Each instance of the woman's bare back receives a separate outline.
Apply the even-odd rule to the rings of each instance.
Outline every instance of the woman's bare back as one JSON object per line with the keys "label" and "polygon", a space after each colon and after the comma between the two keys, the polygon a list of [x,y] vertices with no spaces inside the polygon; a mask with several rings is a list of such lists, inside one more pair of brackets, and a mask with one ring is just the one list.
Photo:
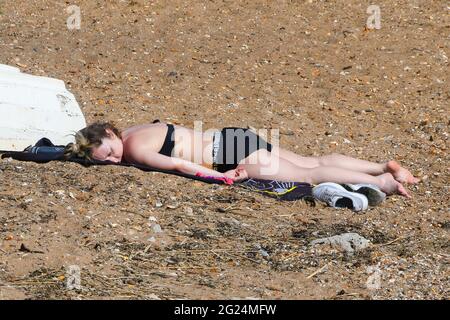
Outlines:
{"label": "woman's bare back", "polygon": [[[212,134],[196,132],[194,130],[180,126],[174,125],[174,148],[172,154],[175,157],[203,165],[207,167],[211,167],[212,159]],[[147,124],[131,127],[123,131],[121,136],[124,147],[124,160],[133,162],[133,154],[144,149],[149,152],[159,152],[164,144],[165,139],[168,131],[168,127],[166,123],[157,123],[153,124]]]}

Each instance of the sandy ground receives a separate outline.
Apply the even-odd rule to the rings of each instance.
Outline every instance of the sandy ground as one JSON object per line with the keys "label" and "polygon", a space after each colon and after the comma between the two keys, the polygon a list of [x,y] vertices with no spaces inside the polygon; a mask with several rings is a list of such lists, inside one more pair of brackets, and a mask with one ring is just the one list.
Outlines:
{"label": "sandy ground", "polygon": [[[71,163],[34,164],[2,159],[0,163],[0,299],[107,299],[247,298],[252,299],[440,299],[449,297],[449,233],[450,223],[448,187],[449,67],[449,10],[447,1],[375,1],[381,7],[381,30],[366,30],[368,1],[130,1],[5,1],[0,2],[0,63],[18,66],[24,72],[63,79],[77,98],[88,121],[113,120],[121,128],[158,119],[188,126],[202,120],[204,129],[231,126],[281,129],[281,145],[302,155],[317,155],[337,152],[374,161],[396,159],[424,180],[410,189],[412,200],[391,196],[386,202],[361,214],[329,208],[319,203],[314,208],[302,202],[281,202],[237,187],[213,186],[183,178],[119,167],[84,167]],[[351,256],[335,248],[309,246],[313,239],[354,231],[372,241],[370,247]],[[67,30],[68,4],[77,4],[81,9],[81,30]],[[82,287],[75,282],[78,267]]]}

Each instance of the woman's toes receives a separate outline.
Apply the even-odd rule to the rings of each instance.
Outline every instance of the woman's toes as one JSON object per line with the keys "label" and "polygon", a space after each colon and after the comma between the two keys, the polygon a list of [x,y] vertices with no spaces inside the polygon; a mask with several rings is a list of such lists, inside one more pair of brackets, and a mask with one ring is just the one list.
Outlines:
{"label": "woman's toes", "polygon": [[389,172],[394,173],[392,172],[397,172],[401,167],[399,163],[394,160],[390,160],[389,162],[388,160],[387,167]]}
{"label": "woman's toes", "polygon": [[412,183],[415,184],[419,183],[420,181],[420,179],[418,178],[413,177],[412,179]]}
{"label": "woman's toes", "polygon": [[398,183],[398,192],[399,194],[404,196],[408,198],[411,198],[411,196],[406,189],[401,183]]}
{"label": "woman's toes", "polygon": [[[404,182],[404,183],[411,184],[416,184],[421,180],[415,177],[408,171],[406,171],[407,173],[406,178]],[[403,181],[398,181],[401,182]]]}

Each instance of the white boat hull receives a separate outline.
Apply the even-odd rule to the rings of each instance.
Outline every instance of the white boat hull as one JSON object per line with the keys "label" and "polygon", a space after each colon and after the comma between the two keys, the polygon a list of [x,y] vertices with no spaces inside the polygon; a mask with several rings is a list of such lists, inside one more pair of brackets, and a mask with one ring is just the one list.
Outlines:
{"label": "white boat hull", "polygon": [[56,79],[25,74],[16,68],[0,64],[0,150],[20,151],[44,137],[49,138],[55,145],[64,145],[73,141],[73,133],[86,126],[86,121],[74,96],[67,90],[63,81]]}

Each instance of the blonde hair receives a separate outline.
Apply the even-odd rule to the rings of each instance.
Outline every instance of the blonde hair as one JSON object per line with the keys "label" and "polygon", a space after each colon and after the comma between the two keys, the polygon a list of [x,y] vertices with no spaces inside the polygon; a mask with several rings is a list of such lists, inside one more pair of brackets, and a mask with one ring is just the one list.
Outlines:
{"label": "blonde hair", "polygon": [[113,132],[116,136],[120,138],[120,131],[113,124],[108,122],[100,123],[97,122],[75,133],[75,143],[70,143],[65,147],[64,154],[65,157],[68,158],[76,157],[85,159],[92,160],[92,154],[93,148],[99,147],[102,143],[102,139],[109,136],[108,132],[106,130],[108,129]]}

